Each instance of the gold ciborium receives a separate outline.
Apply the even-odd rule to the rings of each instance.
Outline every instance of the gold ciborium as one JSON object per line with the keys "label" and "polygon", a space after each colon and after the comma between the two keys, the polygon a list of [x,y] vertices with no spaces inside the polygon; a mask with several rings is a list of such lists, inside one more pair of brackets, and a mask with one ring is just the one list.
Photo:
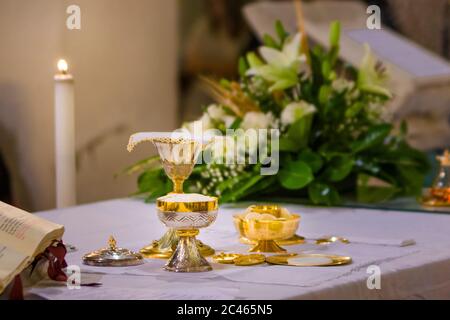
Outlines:
{"label": "gold ciborium", "polygon": [[128,146],[129,151],[133,150],[135,145],[143,141],[151,141],[157,148],[165,172],[173,183],[173,191],[166,196],[157,199],[158,218],[169,228],[162,238],[139,250],[145,258],[171,258],[166,268],[167,270],[184,272],[212,270],[210,266],[202,256],[214,255],[214,249],[195,239],[199,228],[206,227],[214,221],[217,214],[218,202],[217,198],[194,194],[183,194],[183,183],[188,178],[192,171],[198,156],[208,143],[208,141],[181,133],[138,133],[131,136]]}
{"label": "gold ciborium", "polygon": [[264,205],[260,206],[252,206],[243,214],[238,214],[233,217],[235,225],[238,230],[250,243],[254,245],[249,251],[252,252],[286,252],[286,250],[280,246],[280,242],[284,240],[291,239],[295,236],[295,233],[299,226],[300,216],[295,214],[290,214],[280,215],[279,207],[275,205]]}
{"label": "gold ciborium", "polygon": [[[264,214],[265,213],[274,215],[276,217],[281,217],[284,215],[290,215],[289,211],[281,206],[274,204],[269,204],[265,205],[254,205],[250,206],[246,209],[245,213],[255,212]],[[233,220],[235,227],[238,232],[239,236],[239,241],[244,244],[251,245],[256,245],[257,241],[251,240],[245,236],[244,231],[242,220],[239,216],[235,216]],[[294,233],[292,236],[286,239],[276,240],[276,243],[280,246],[285,246],[303,244],[305,243],[305,238],[301,236]]]}

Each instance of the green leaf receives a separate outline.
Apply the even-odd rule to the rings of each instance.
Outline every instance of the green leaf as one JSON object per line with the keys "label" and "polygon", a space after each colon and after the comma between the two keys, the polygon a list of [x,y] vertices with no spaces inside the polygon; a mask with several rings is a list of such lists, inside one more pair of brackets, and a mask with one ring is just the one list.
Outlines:
{"label": "green leaf", "polygon": [[288,138],[297,144],[298,149],[304,147],[308,144],[308,141],[312,123],[313,114],[309,114],[299,119],[292,124],[289,128],[287,134]]}
{"label": "green leaf", "polygon": [[368,175],[364,174],[360,174],[358,177],[358,184],[356,192],[358,202],[369,203],[377,203],[382,202],[388,200],[397,194],[401,190],[393,185],[392,184],[380,185],[370,185],[370,180],[372,177]]}
{"label": "green leaf", "polygon": [[403,181],[402,185],[404,190],[407,195],[412,195],[416,196],[420,195],[424,180],[424,176],[422,172],[420,172],[417,168],[409,166],[398,166],[397,169]]}
{"label": "green leaf", "polygon": [[331,186],[321,182],[312,182],[308,187],[308,193],[309,197],[314,204],[336,205],[336,204],[340,203],[340,198],[339,194],[335,188]]}
{"label": "green leaf", "polygon": [[325,79],[329,79],[331,74],[331,64],[329,60],[327,59],[323,61],[321,66],[322,74]]}
{"label": "green leaf", "polygon": [[238,65],[238,71],[241,78],[245,78],[247,70],[249,69],[249,67],[245,58],[243,57],[242,56],[239,60]]}
{"label": "green leaf", "polygon": [[245,56],[247,57],[248,65],[252,68],[256,68],[261,66],[265,64],[264,63],[254,52],[250,52]]}
{"label": "green leaf", "polygon": [[369,129],[367,133],[362,137],[357,140],[351,144],[351,148],[354,153],[357,153],[374,147],[378,145],[382,144],[386,137],[388,136],[392,129],[392,125],[388,124],[379,124],[381,125],[376,125]]}
{"label": "green leaf", "polygon": [[240,124],[242,123],[243,119],[238,117],[238,118],[235,119],[229,128],[231,129],[235,129],[239,128]]}
{"label": "green leaf", "polygon": [[126,174],[130,175],[139,171],[153,169],[160,168],[161,166],[160,162],[159,157],[160,156],[156,155],[139,161],[132,165],[126,168],[121,172],[116,174],[116,178],[117,176],[122,174]]}
{"label": "green leaf", "polygon": [[270,82],[274,83],[269,89],[269,91],[282,90],[295,86],[299,81],[296,70],[294,68],[281,66],[271,65],[264,65],[258,69],[261,77]]}
{"label": "green leaf", "polygon": [[336,182],[341,181],[347,177],[351,172],[353,167],[354,161],[352,157],[347,155],[343,156],[333,157],[330,162],[327,164],[326,169],[324,173],[324,177],[331,181]]}
{"label": "green leaf", "polygon": [[301,161],[294,161],[288,163],[285,167],[281,169],[278,175],[279,180],[282,186],[287,189],[294,190],[300,189],[304,187],[310,183],[314,178],[313,173],[311,169],[305,162]]}
{"label": "green leaf", "polygon": [[362,102],[358,101],[357,101],[345,111],[345,117],[348,118],[352,118],[356,116],[364,107],[364,105]]}
{"label": "green leaf", "polygon": [[299,144],[287,137],[280,137],[279,140],[279,149],[280,151],[293,152],[297,152],[300,148]]}
{"label": "green leaf", "polygon": [[331,87],[327,85],[324,85],[320,87],[319,94],[319,101],[321,105],[325,105],[329,100],[331,93],[332,89]]}
{"label": "green leaf", "polygon": [[153,170],[149,171],[146,171],[141,174],[138,178],[138,187],[140,192],[149,192],[157,187],[164,182],[161,175],[162,171],[163,170]]}
{"label": "green leaf", "polygon": [[287,31],[285,29],[281,21],[280,20],[276,20],[275,27],[275,29],[280,40],[280,43],[283,44],[285,40],[288,36],[289,35]]}
{"label": "green leaf", "polygon": [[364,203],[378,203],[386,201],[392,198],[397,194],[399,189],[392,187],[384,187],[369,186],[365,187],[357,187],[357,201]]}
{"label": "green leaf", "polygon": [[308,149],[302,151],[299,156],[298,159],[308,164],[308,166],[312,169],[313,173],[317,172],[321,169],[323,165],[323,161],[320,155]]}
{"label": "green leaf", "polygon": [[263,42],[265,46],[270,47],[276,49],[280,49],[279,45],[276,42],[269,34],[264,34],[263,38]]}
{"label": "green leaf", "polygon": [[333,47],[339,46],[341,27],[341,26],[339,21],[333,21],[330,26],[329,38],[330,46]]}

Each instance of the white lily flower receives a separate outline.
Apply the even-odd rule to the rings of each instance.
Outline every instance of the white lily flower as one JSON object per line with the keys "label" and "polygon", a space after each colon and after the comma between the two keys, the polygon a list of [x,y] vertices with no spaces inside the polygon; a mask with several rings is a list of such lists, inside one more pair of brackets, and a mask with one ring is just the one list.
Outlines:
{"label": "white lily flower", "polygon": [[387,72],[385,67],[380,62],[376,60],[372,53],[369,45],[366,42],[364,45],[365,54],[358,73],[358,77],[357,82],[358,88],[364,91],[375,94],[382,95],[388,98],[392,97],[391,93],[388,89],[384,87],[387,77]]}
{"label": "white lily flower", "polygon": [[293,37],[291,37],[286,40],[281,51],[270,47],[264,46],[260,47],[259,52],[262,58],[265,60],[266,64],[253,63],[252,67],[247,71],[247,75],[257,75],[274,84],[270,88],[271,91],[276,90],[283,90],[298,84],[298,73],[306,60],[306,56],[300,53],[301,41],[301,34],[297,34]]}
{"label": "white lily flower", "polygon": [[254,111],[246,113],[241,124],[240,125],[241,128],[245,130],[250,129],[261,129],[276,128],[277,126],[277,122],[275,116],[270,112],[266,113]]}
{"label": "white lily flower", "polygon": [[267,46],[262,46],[259,50],[260,55],[262,56],[267,63],[273,65],[281,67],[289,67],[298,66],[302,62],[306,61],[306,58],[304,54],[300,54],[301,40],[301,34],[297,33],[294,37],[291,37],[287,39],[281,51],[275,49]]}
{"label": "white lily flower", "polygon": [[187,129],[191,134],[195,134],[198,132],[203,132],[207,130],[212,129],[214,128],[213,123],[210,117],[207,113],[204,113],[200,119],[195,121],[185,123],[182,127]]}
{"label": "white lily flower", "polygon": [[293,123],[307,115],[314,113],[317,110],[315,106],[304,101],[298,102],[293,102],[287,105],[283,110],[281,114],[281,123],[284,127]]}
{"label": "white lily flower", "polygon": [[212,120],[220,122],[223,122],[227,128],[231,126],[235,120],[236,118],[233,116],[226,113],[224,109],[221,105],[213,104],[211,104],[207,109],[206,113]]}

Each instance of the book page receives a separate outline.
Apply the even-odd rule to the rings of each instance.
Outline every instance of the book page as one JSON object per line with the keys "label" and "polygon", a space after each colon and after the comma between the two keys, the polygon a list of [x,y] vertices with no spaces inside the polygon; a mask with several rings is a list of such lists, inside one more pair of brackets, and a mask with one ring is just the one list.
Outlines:
{"label": "book page", "polygon": [[1,294],[10,281],[14,278],[16,274],[20,273],[30,262],[30,258],[22,253],[16,251],[0,244],[0,292]]}
{"label": "book page", "polygon": [[33,215],[23,210],[14,207],[0,201],[0,245],[1,245],[25,255],[31,257],[38,253],[38,249],[44,250],[50,243],[52,241],[61,237],[64,231],[64,227]]}

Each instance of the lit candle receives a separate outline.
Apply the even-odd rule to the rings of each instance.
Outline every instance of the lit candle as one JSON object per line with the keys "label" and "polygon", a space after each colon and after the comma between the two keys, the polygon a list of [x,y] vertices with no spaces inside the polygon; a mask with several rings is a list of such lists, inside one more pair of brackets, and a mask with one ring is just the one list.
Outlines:
{"label": "lit candle", "polygon": [[74,111],[74,81],[73,76],[68,73],[68,65],[66,61],[62,59],[56,64],[60,72],[54,76],[55,84],[55,155],[56,177],[56,202],[57,208],[61,208],[76,205],[76,175],[75,152],[75,134]]}

